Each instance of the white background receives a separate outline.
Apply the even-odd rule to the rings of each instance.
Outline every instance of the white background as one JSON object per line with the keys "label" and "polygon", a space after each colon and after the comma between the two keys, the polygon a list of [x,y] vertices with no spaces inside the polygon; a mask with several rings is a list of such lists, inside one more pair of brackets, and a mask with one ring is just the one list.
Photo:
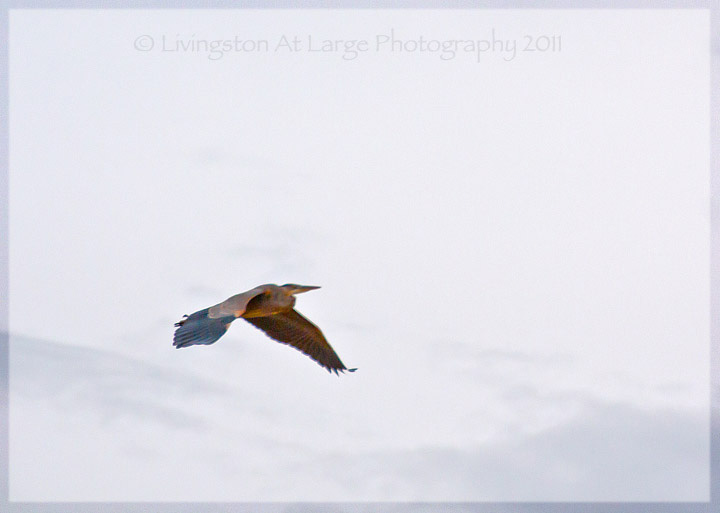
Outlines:
{"label": "white background", "polygon": [[[10,145],[11,501],[481,500],[700,501],[708,499],[709,309],[709,88],[708,20],[706,11],[197,11],[15,11],[10,18]],[[360,369],[353,375],[330,376],[311,360],[240,321],[213,347],[171,348],[175,320],[267,281],[322,285],[298,299],[297,309],[319,325],[346,365]],[[374,51],[375,37],[393,32],[398,40],[502,39],[518,42],[514,59],[502,52],[460,53],[453,58],[417,51]],[[282,36],[306,39],[368,39],[370,50],[349,61],[340,53],[272,51]],[[269,40],[268,53],[181,51],[176,43],[235,38]],[[561,37],[560,52],[521,52],[528,35]],[[139,52],[133,43],[146,34],[156,46]]]}

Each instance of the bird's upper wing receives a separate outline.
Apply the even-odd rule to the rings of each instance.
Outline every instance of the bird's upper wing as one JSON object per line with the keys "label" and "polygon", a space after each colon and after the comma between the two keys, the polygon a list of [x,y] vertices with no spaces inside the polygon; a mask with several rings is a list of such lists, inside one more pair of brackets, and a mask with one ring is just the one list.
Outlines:
{"label": "bird's upper wing", "polygon": [[258,295],[265,293],[269,286],[265,285],[262,285],[248,291],[235,295],[220,303],[214,306],[209,308],[208,317],[214,319],[230,316],[240,317],[245,311],[249,302]]}
{"label": "bird's upper wing", "polygon": [[[282,343],[288,344],[303,352],[328,370],[336,373],[348,370],[325,338],[320,329],[307,319],[293,309],[286,312],[264,317],[245,318],[245,320],[262,330],[271,338]],[[351,373],[356,369],[350,369]]]}

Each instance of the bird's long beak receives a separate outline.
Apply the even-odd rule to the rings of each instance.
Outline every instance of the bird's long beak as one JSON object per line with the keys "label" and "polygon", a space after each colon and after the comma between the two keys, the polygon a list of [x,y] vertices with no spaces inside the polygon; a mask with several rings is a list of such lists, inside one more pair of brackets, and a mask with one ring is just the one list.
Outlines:
{"label": "bird's long beak", "polygon": [[297,294],[302,293],[320,288],[320,286],[298,286],[293,290],[293,294]]}

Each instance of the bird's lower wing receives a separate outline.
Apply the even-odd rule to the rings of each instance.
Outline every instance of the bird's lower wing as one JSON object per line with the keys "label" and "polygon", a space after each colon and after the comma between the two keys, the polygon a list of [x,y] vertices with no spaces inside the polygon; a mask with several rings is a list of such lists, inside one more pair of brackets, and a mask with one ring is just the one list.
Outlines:
{"label": "bird's lower wing", "polygon": [[[246,318],[245,320],[262,330],[272,339],[292,346],[304,353],[328,370],[336,373],[348,370],[325,338],[320,329],[307,319],[294,310],[265,317],[258,317]],[[351,373],[356,369],[350,369]]]}

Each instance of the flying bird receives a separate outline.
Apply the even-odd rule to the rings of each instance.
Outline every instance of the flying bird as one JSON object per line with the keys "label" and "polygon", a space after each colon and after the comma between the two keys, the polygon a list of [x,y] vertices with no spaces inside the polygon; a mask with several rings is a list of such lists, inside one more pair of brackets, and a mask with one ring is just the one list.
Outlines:
{"label": "flying bird", "polygon": [[194,313],[177,322],[173,345],[178,348],[194,345],[206,345],[213,344],[224,334],[235,319],[242,318],[266,333],[271,338],[279,342],[290,345],[304,353],[331,372],[356,371],[346,367],[325,338],[320,329],[293,308],[296,301],[294,295],[316,289],[321,287],[292,284],[281,285],[266,284],[233,296],[216,305]]}

